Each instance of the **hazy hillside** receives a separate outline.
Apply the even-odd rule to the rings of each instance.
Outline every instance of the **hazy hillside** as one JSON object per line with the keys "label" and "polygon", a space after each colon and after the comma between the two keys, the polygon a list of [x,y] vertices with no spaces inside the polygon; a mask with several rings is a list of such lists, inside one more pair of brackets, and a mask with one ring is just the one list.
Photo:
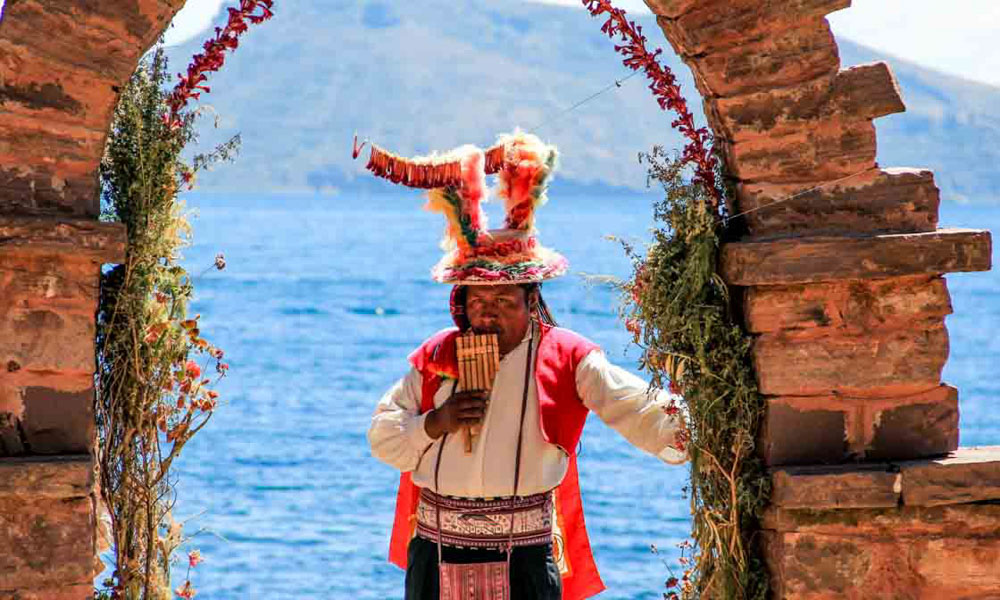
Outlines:
{"label": "hazy hillside", "polygon": [[[420,2],[302,0],[280,6],[277,18],[250,32],[223,71],[211,78],[212,93],[205,98],[221,115],[222,130],[204,135],[205,143],[236,131],[243,132],[244,148],[237,164],[223,166],[201,178],[200,189],[278,190],[379,188],[349,156],[354,130],[404,155],[446,149],[463,143],[490,144],[498,133],[545,124],[536,131],[559,146],[563,154],[560,181],[577,185],[644,186],[644,173],[635,162],[636,152],[657,143],[675,146],[680,142],[638,76],[566,115],[560,111],[627,75],[597,23],[581,10],[509,0],[424,0]],[[984,202],[1000,197],[1000,177],[992,168],[1000,154],[1000,89],[961,81],[892,60],[910,112],[879,120],[880,160],[883,165],[934,167],[948,197]],[[841,42],[845,65],[883,58],[848,42]],[[193,42],[170,50],[175,70],[180,70],[199,45]],[[693,105],[699,105],[688,71],[672,55],[668,60],[680,76]],[[669,47],[651,17],[640,18],[653,44]]]}

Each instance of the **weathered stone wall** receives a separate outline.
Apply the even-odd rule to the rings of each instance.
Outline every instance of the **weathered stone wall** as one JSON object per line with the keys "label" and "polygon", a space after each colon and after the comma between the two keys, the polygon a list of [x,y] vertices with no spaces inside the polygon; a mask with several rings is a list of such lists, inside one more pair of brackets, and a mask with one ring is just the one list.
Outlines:
{"label": "weathered stone wall", "polygon": [[95,439],[93,394],[95,313],[101,264],[124,259],[124,231],[120,226],[98,223],[99,204],[97,171],[119,89],[184,0],[7,0],[0,25],[0,599],[35,600],[79,600],[93,596],[93,577],[98,573],[96,492],[92,452]]}
{"label": "weathered stone wall", "polygon": [[[990,269],[991,243],[989,232],[938,228],[939,193],[930,170],[878,167],[874,118],[905,110],[889,66],[881,63],[842,69],[825,14],[849,6],[850,0],[647,0],[670,43],[690,67],[735,184],[739,211],[746,211],[747,237],[722,249],[719,270],[730,285],[742,290],[745,324],[755,338],[753,353],[759,386],[767,401],[767,416],[759,447],[774,476],[775,496],[763,527],[777,598],[1000,598],[1000,451],[958,449],[958,390],[940,381],[949,350],[945,318],[952,309],[943,273]],[[947,455],[951,458],[921,462],[909,460]]]}

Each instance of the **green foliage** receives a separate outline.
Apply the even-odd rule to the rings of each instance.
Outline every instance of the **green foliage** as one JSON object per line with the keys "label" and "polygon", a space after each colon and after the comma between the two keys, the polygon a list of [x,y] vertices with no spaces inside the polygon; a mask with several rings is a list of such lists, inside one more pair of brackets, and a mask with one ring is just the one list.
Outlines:
{"label": "green foliage", "polygon": [[103,273],[97,324],[97,377],[96,412],[98,436],[97,452],[102,500],[110,518],[110,547],[115,571],[102,593],[111,598],[154,599],[171,598],[170,567],[172,552],[182,543],[182,528],[170,518],[174,497],[170,467],[188,440],[209,422],[218,396],[202,373],[213,361],[219,379],[226,371],[221,352],[201,337],[197,318],[187,317],[187,307],[193,293],[191,278],[179,263],[181,248],[189,242],[190,230],[177,191],[192,180],[195,170],[234,153],[238,138],[195,160],[194,169],[180,160],[185,146],[194,140],[195,113],[185,113],[179,128],[171,128],[164,119],[167,68],[162,49],[158,49],[143,61],[122,92],[114,116],[100,171],[103,219],[125,224],[128,242],[125,262]]}
{"label": "green foliage", "polygon": [[710,208],[711,194],[704,187],[685,181],[682,161],[669,159],[658,146],[649,154],[640,154],[640,161],[648,163],[650,180],[659,181],[667,196],[655,205],[654,215],[657,227],[644,257],[626,245],[634,267],[633,278],[620,286],[623,292],[622,315],[642,350],[641,367],[650,373],[653,385],[681,392],[688,410],[689,450],[691,461],[690,489],[693,524],[694,555],[688,559],[689,571],[677,586],[685,598],[767,598],[767,572],[754,535],[770,489],[762,463],[754,450],[765,407],[758,393],[750,355],[750,339],[739,326],[727,287],[715,271],[720,239],[726,232],[720,228],[721,217]]}

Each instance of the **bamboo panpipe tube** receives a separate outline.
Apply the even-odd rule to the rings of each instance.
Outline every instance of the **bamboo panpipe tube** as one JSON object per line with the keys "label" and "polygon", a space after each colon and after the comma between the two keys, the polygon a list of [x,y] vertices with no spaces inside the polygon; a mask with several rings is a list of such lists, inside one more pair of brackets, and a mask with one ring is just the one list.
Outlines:
{"label": "bamboo panpipe tube", "polygon": [[[459,391],[491,391],[499,363],[499,352],[497,334],[474,334],[470,333],[457,337],[456,343],[459,377],[458,387]],[[482,428],[477,426],[464,428],[465,452],[472,453],[474,438]]]}

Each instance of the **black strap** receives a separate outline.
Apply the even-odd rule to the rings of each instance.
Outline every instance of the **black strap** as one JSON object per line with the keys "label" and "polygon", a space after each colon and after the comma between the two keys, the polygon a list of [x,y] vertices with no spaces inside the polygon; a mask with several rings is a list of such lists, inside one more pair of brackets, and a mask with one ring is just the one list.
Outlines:
{"label": "black strap", "polygon": [[523,389],[517,448],[516,453],[513,492],[511,500],[511,521],[509,531],[507,554],[508,568],[509,566],[513,544],[513,537],[514,519],[517,495],[519,484],[524,420],[527,407],[531,368],[532,364],[532,355],[534,336],[534,327],[531,326],[530,336],[527,351],[527,356]]}
{"label": "black strap", "polygon": [[[508,537],[507,555],[508,573],[512,553],[514,521],[517,494],[519,485],[524,421],[527,405],[529,390],[533,351],[534,327],[532,322],[530,326],[530,334],[527,353],[519,428],[515,462],[513,492],[511,499],[510,522]],[[447,432],[442,436],[437,455],[434,474],[434,488],[435,494],[440,495],[439,486],[439,472],[444,446],[448,436]],[[440,500],[435,501],[436,515],[438,566],[442,565],[442,536],[440,518]],[[453,396],[458,383],[457,379],[452,386],[452,394]]]}
{"label": "black strap", "polygon": [[[439,486],[439,472],[444,446],[448,436],[448,432],[445,432],[442,437],[437,454],[434,475],[434,488],[435,494],[440,495]],[[442,562],[442,551],[440,513],[440,501],[437,499],[435,503],[436,511],[437,543],[438,561],[439,569]],[[451,394],[453,396],[457,387],[458,382],[457,378],[453,384]]]}

